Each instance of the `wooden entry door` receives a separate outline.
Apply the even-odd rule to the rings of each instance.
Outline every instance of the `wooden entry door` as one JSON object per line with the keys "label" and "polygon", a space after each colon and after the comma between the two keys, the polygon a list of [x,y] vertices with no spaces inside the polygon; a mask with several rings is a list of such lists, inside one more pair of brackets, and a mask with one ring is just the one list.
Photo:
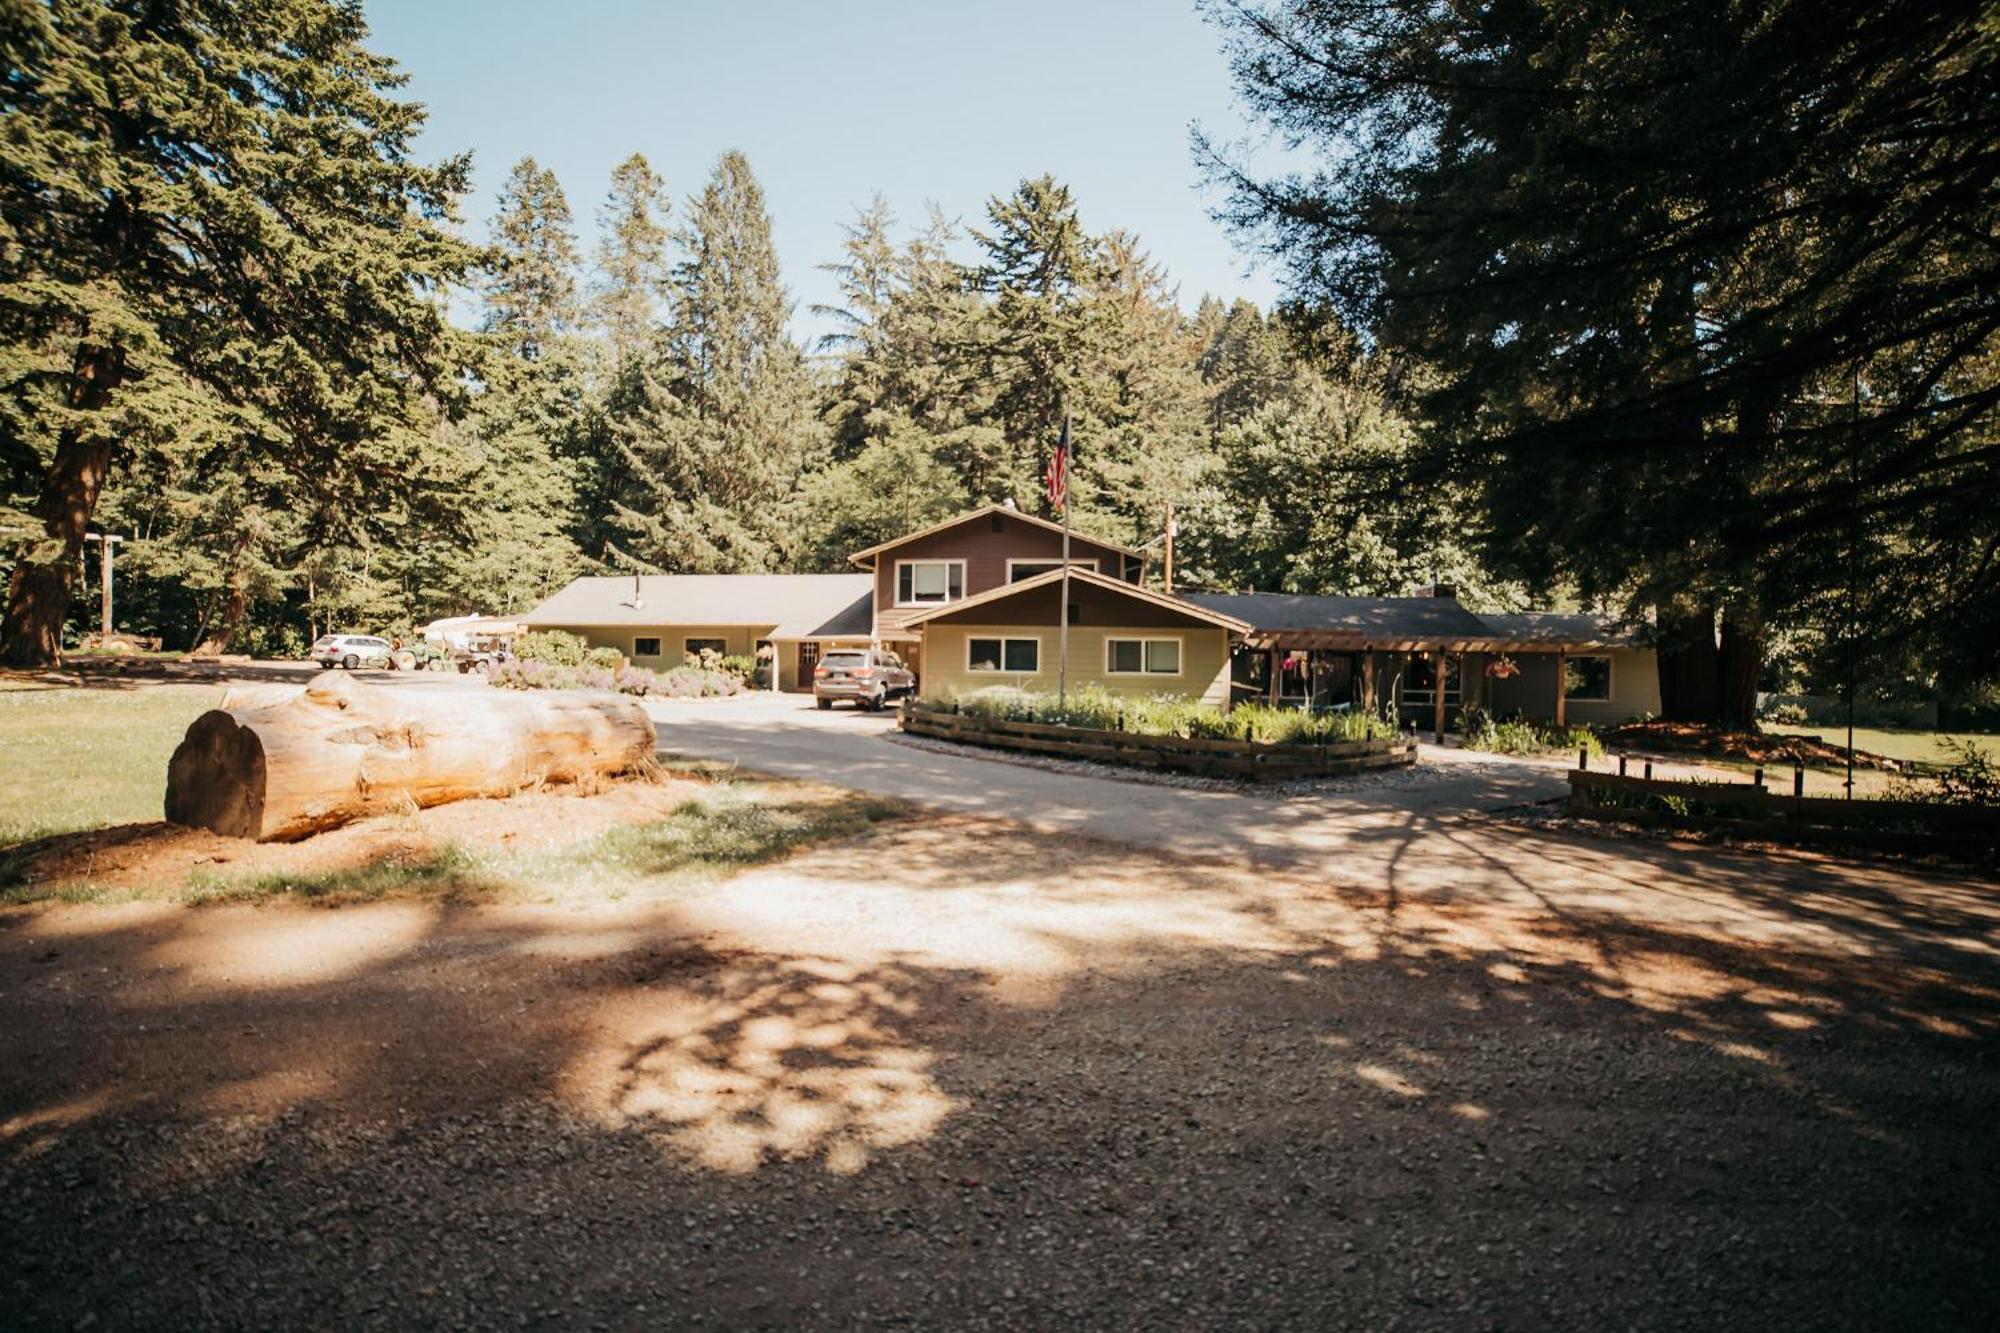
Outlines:
{"label": "wooden entry door", "polygon": [[797,647],[797,677],[798,689],[809,691],[812,687],[813,672],[818,663],[820,655],[820,644],[816,641],[800,641]]}

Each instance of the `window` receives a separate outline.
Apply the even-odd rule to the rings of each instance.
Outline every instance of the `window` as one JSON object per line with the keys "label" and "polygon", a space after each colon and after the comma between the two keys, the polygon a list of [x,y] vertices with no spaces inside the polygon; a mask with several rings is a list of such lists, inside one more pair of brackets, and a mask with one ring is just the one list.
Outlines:
{"label": "window", "polygon": [[964,562],[960,560],[939,560],[935,561],[898,561],[897,566],[897,604],[907,606],[945,603],[959,599],[964,595]]}
{"label": "window", "polygon": [[[1433,705],[1435,700],[1436,673],[1434,659],[1427,654],[1412,656],[1404,672],[1401,702],[1406,705]],[[1461,700],[1462,680],[1462,654],[1449,654],[1446,658],[1444,698],[1447,704]]]}
{"label": "window", "polygon": [[688,657],[698,658],[705,652],[712,652],[718,656],[727,656],[727,641],[721,638],[689,637],[684,640],[684,652]]}
{"label": "window", "polygon": [[968,638],[968,670],[972,672],[1003,672],[1031,674],[1039,671],[1039,638],[1007,638],[982,636]]}
{"label": "window", "polygon": [[632,657],[658,657],[661,652],[661,641],[660,637],[647,636],[633,638]]}
{"label": "window", "polygon": [[1607,656],[1567,657],[1564,666],[1564,697],[1566,701],[1585,702],[1608,702],[1611,697],[1611,659]]}
{"label": "window", "polygon": [[1151,675],[1180,675],[1181,641],[1174,638],[1143,639],[1106,639],[1106,672],[1112,675],[1138,674]]}
{"label": "window", "polygon": [[[1060,569],[1063,562],[1059,559],[1011,559],[1007,561],[1007,581],[1011,583],[1020,581]],[[1073,557],[1069,562],[1073,570],[1080,568],[1096,572],[1098,563],[1095,558],[1078,559]]]}

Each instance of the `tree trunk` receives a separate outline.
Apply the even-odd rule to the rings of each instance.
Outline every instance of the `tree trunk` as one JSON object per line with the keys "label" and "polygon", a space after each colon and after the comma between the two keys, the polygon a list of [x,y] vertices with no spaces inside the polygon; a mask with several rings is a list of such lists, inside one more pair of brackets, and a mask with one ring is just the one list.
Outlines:
{"label": "tree trunk", "polygon": [[[43,524],[43,535],[23,548],[9,583],[4,618],[0,618],[0,665],[20,667],[52,666],[60,663],[62,630],[71,593],[72,572],[78,567],[84,540],[112,458],[110,442],[87,434],[84,425],[73,422],[63,428],[34,511]],[[123,350],[86,344],[79,348],[68,396],[71,408],[89,413],[100,408],[125,374]]]}
{"label": "tree trunk", "polygon": [[231,574],[228,593],[222,614],[214,630],[203,637],[191,651],[194,656],[220,656],[228,651],[234,636],[240,629],[247,614],[247,590],[248,574],[242,563],[243,556],[240,547],[235,557],[237,562]]}
{"label": "tree trunk", "polygon": [[1756,726],[1756,694],[1763,667],[1764,631],[1761,620],[1749,607],[1732,605],[1724,612],[1721,623],[1721,640],[1717,665],[1718,687],[1718,721],[1732,730],[1753,731]]}
{"label": "tree trunk", "polygon": [[651,719],[636,699],[612,694],[367,686],[342,672],[324,672],[303,691],[232,691],[221,708],[197,717],[170,761],[166,800],[167,820],[261,841],[295,840],[369,815],[481,796],[506,796],[546,781],[573,781],[633,770],[652,759],[656,735]]}
{"label": "tree trunk", "polygon": [[1668,720],[1711,723],[1720,719],[1720,702],[1715,608],[1710,604],[1679,604],[1659,608],[1660,645],[1657,655],[1663,716]]}

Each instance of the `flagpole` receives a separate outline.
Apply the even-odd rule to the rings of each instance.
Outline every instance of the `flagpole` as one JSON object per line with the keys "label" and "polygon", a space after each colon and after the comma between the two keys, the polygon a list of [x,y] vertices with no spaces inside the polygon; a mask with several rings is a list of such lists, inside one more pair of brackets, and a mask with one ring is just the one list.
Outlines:
{"label": "flagpole", "polygon": [[1059,712],[1066,712],[1067,644],[1068,636],[1068,601],[1070,588],[1071,528],[1070,524],[1073,472],[1069,465],[1070,439],[1070,419],[1066,409],[1064,419],[1061,446],[1065,454],[1062,499],[1063,528],[1062,571],[1058,612],[1059,620]]}

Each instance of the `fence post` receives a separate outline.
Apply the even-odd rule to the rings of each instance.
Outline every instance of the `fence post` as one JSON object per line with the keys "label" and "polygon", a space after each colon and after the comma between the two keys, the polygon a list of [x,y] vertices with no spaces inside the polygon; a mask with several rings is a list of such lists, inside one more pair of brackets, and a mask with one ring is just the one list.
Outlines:
{"label": "fence post", "polygon": [[1579,747],[1577,771],[1588,771],[1588,758],[1589,756],[1587,747]]}
{"label": "fence post", "polygon": [[1652,780],[1653,772],[1653,765],[1651,759],[1645,762],[1643,775],[1644,779],[1648,781]]}
{"label": "fence post", "polygon": [[1621,777],[1627,776],[1628,756],[1621,754],[1618,757],[1618,775]]}
{"label": "fence post", "polygon": [[1753,785],[1757,786],[1761,791],[1764,787],[1765,779],[1765,769],[1761,766],[1757,766],[1754,770]]}
{"label": "fence post", "polygon": [[1803,763],[1795,764],[1793,791],[1794,799],[1803,799],[1804,771]]}

